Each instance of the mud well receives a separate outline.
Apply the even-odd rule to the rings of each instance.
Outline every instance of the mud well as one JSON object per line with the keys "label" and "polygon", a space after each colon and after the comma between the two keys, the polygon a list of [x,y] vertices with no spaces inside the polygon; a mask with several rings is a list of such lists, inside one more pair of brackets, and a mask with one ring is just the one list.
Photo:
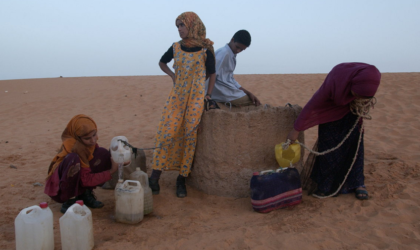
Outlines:
{"label": "mud well", "polygon": [[[259,171],[279,168],[275,158],[274,148],[276,144],[284,142],[302,108],[295,105],[291,107],[252,106],[248,107],[232,108],[221,106],[221,110],[210,110],[202,115],[202,128],[199,134],[192,172],[187,180],[188,184],[208,194],[238,198],[249,197],[249,183],[253,173]],[[299,171],[302,167],[302,160],[295,164]],[[300,133],[298,140],[304,143],[304,134]],[[304,151],[302,151],[301,160],[304,156]]]}

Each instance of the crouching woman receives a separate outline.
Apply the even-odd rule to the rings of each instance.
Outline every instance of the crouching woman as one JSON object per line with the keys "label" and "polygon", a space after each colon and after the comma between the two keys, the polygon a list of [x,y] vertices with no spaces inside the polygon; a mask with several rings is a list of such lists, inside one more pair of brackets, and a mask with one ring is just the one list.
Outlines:
{"label": "crouching woman", "polygon": [[104,206],[103,202],[98,201],[93,193],[93,189],[111,179],[111,175],[118,169],[118,165],[113,161],[108,150],[98,146],[97,142],[98,138],[98,133],[96,124],[93,119],[85,115],[80,114],[72,118],[64,130],[61,136],[62,144],[57,155],[53,159],[49,167],[47,179],[44,192],[57,202],[63,203],[60,211],[63,213],[78,200],[83,200],[85,205],[91,208],[100,208]]}

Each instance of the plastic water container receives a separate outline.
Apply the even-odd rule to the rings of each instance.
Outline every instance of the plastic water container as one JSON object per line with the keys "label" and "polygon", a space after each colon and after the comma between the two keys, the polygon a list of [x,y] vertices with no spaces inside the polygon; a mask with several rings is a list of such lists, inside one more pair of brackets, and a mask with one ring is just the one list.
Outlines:
{"label": "plastic water container", "polygon": [[131,173],[129,179],[131,180],[135,180],[140,182],[143,188],[144,194],[144,215],[146,215],[152,212],[153,212],[153,197],[151,188],[149,186],[148,175],[138,167],[137,166],[136,171],[135,171]]}
{"label": "plastic water container", "polygon": [[128,139],[124,136],[115,136],[111,141],[110,146],[110,150],[112,158],[116,163],[121,164],[128,165],[131,161],[131,149],[130,147],[123,144],[122,141],[124,141],[128,143]]}
{"label": "plastic water container", "polygon": [[282,146],[283,142],[275,146],[275,153],[276,159],[280,167],[284,168],[296,163],[300,160],[301,156],[301,148],[300,144],[296,143],[294,143],[288,146],[288,148],[284,150]]}
{"label": "plastic water container", "polygon": [[127,180],[121,184],[116,186],[115,191],[115,203],[116,201],[115,210],[115,218],[117,222],[132,224],[138,223],[143,219],[144,215],[144,192],[142,186],[139,181]]}
{"label": "plastic water container", "polygon": [[76,203],[69,207],[65,214],[59,219],[61,236],[62,250],[91,250],[94,246],[94,239],[93,232],[92,215],[90,209],[85,205],[84,205],[82,200],[76,201]]}
{"label": "plastic water container", "polygon": [[35,205],[24,209],[19,213],[15,220],[15,226],[16,248],[18,250],[25,250],[29,249],[38,250],[44,249],[49,250],[54,250],[53,219],[53,214],[49,207],[47,202],[42,202],[39,206]]}

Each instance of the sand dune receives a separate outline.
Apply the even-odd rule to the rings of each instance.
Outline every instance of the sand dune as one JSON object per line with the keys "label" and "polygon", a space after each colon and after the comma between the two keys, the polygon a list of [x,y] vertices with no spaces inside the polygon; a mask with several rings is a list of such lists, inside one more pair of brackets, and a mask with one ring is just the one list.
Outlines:
{"label": "sand dune", "polygon": [[[377,104],[371,112],[373,119],[365,122],[365,169],[366,183],[371,199],[366,201],[356,200],[353,194],[321,200],[305,195],[302,203],[294,208],[273,211],[267,215],[253,212],[249,198],[235,199],[208,195],[189,187],[187,199],[178,199],[175,195],[176,172],[167,172],[162,175],[161,194],[154,196],[154,213],[145,217],[140,224],[134,226],[116,223],[113,218],[114,204],[114,194],[112,190],[96,189],[97,198],[105,203],[105,208],[93,210],[95,241],[95,249],[322,249],[418,249],[420,245],[420,217],[419,213],[420,197],[420,145],[417,141],[420,136],[420,91],[420,73],[384,73],[377,95]],[[113,136],[124,135],[137,147],[152,147],[157,126],[163,106],[171,87],[171,79],[165,76],[132,76],[128,77],[93,77],[15,80],[0,81],[0,166],[3,172],[0,178],[0,195],[2,204],[0,211],[0,249],[14,249],[14,220],[21,209],[47,200],[54,214],[54,226],[56,249],[61,249],[59,228],[60,206],[43,193],[43,187],[32,185],[37,182],[44,184],[48,165],[60,143],[60,135],[68,121],[75,115],[81,113],[91,116],[99,126],[99,145],[107,147]],[[327,74],[300,74],[296,75],[237,75],[237,80],[246,88],[253,92],[262,102],[275,106],[282,106],[288,103],[304,106],[323,81]],[[316,138],[317,128],[312,128],[305,133],[307,145],[312,146]],[[146,151],[147,163],[149,168],[152,151]]]}

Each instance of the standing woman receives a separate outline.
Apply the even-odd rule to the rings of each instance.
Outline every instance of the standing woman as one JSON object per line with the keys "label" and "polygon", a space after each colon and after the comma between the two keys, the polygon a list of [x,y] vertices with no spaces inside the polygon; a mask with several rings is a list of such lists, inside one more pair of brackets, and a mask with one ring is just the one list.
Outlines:
{"label": "standing woman", "polygon": [[[190,173],[196,146],[197,130],[204,108],[204,99],[211,100],[211,94],[215,81],[215,60],[214,55],[213,42],[206,38],[206,30],[204,25],[198,16],[193,12],[184,12],[176,18],[175,23],[182,40],[174,43],[162,57],[159,63],[160,68],[172,78],[174,84],[163,110],[156,136],[156,141],[155,146],[159,147],[154,151],[152,165],[153,170],[149,182],[151,188],[154,194],[159,194],[160,189],[158,181],[163,170],[172,170],[179,171],[179,175],[176,182],[176,196],[182,198],[187,195],[185,183],[185,179]],[[175,72],[172,72],[167,65],[174,58],[174,63],[173,67]],[[209,78],[209,85],[207,93],[205,93],[205,84],[206,78]]]}
{"label": "standing woman", "polygon": [[80,114],[72,118],[64,130],[61,136],[62,144],[59,151],[53,159],[49,167],[47,179],[44,192],[57,202],[62,203],[61,212],[65,213],[70,206],[74,204],[77,200],[83,200],[85,205],[92,208],[100,208],[104,206],[103,202],[97,201],[93,193],[93,189],[111,179],[111,175],[117,170],[118,166],[115,162],[111,160],[111,156],[108,150],[98,146],[97,142],[98,138],[98,133],[96,124],[93,119],[85,115]]}
{"label": "standing woman", "polygon": [[[318,133],[318,151],[323,152],[333,148],[340,144],[352,128],[356,126],[349,136],[339,148],[327,154],[317,156],[311,174],[311,178],[317,185],[317,190],[314,194],[315,197],[321,198],[343,193],[355,192],[357,199],[365,200],[369,198],[364,182],[364,156],[363,133],[360,129],[364,120],[350,110],[351,104],[362,103],[365,107],[373,106],[374,102],[373,98],[380,83],[381,74],[375,66],[363,63],[343,63],[334,67],[327,76],[324,82],[303,109],[295,122],[293,130],[289,133],[288,137],[292,142],[296,140],[300,132],[319,124]],[[361,139],[359,144],[359,136]]]}

